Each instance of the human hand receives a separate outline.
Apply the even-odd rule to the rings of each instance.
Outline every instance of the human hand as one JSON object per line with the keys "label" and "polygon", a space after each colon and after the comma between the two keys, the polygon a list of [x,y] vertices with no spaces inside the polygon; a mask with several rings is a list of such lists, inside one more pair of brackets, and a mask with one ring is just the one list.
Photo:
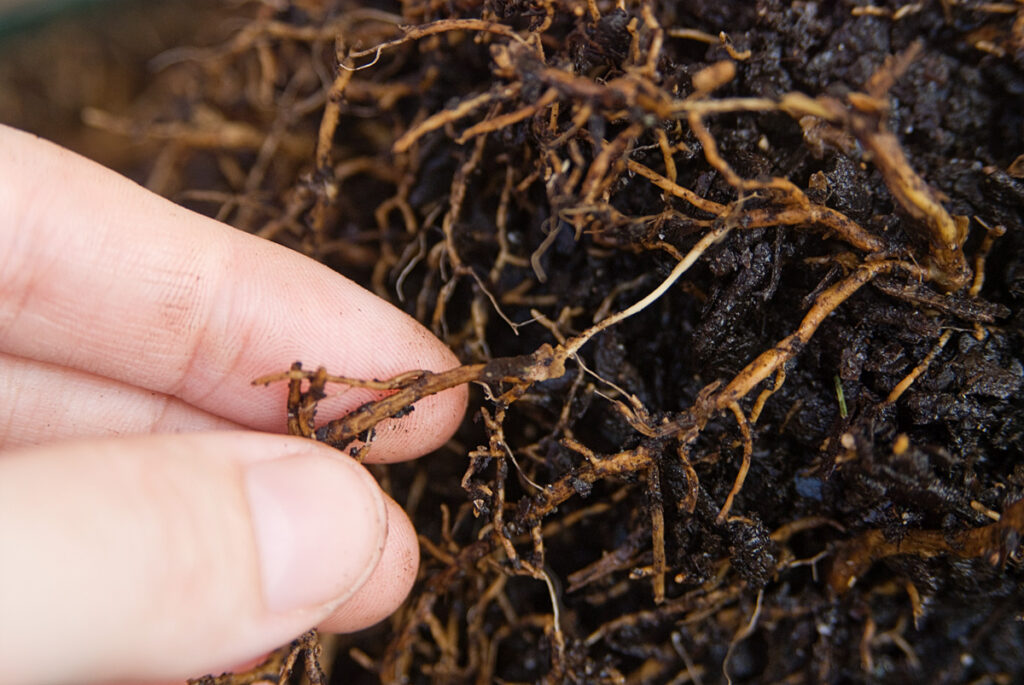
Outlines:
{"label": "human hand", "polygon": [[[411,523],[363,468],[343,454],[310,441],[283,435],[284,387],[252,388],[250,380],[301,359],[351,377],[387,377],[416,367],[438,371],[457,365],[452,353],[414,320],[336,273],[296,253],[187,211],[80,157],[24,133],[0,126],[0,478],[0,683],[34,683],[173,680],[223,670],[288,641],[311,626],[344,633],[369,625],[390,614],[407,594],[418,567],[418,547]],[[466,405],[464,388],[420,400],[410,417],[380,425],[369,457],[377,462],[413,458],[441,446],[456,429]],[[321,403],[321,413],[336,415],[366,402],[373,394],[355,389]]]}

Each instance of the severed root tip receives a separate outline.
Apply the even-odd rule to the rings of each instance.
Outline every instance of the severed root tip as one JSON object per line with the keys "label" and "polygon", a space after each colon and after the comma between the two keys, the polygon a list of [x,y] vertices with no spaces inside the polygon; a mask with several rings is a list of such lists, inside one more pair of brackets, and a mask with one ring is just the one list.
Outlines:
{"label": "severed root tip", "polygon": [[[341,449],[365,435],[383,420],[400,417],[412,411],[414,403],[426,397],[463,384],[477,381],[485,383],[509,383],[516,387],[526,388],[533,383],[563,376],[569,353],[562,347],[555,348],[545,343],[532,354],[492,360],[486,363],[464,365],[442,372],[416,370],[403,373],[386,380],[363,380],[327,374],[322,367],[312,372],[303,370],[300,362],[294,363],[289,371],[267,375],[253,380],[255,386],[285,380],[289,381],[288,411],[289,433],[319,440]],[[313,424],[317,402],[325,396],[324,387],[329,382],[389,392],[385,397],[364,404],[345,416],[329,422],[317,429]],[[309,381],[309,387],[304,393],[300,387],[303,381]]]}
{"label": "severed root tip", "polygon": [[955,237],[952,241],[937,245],[933,239],[928,262],[929,274],[935,283],[948,292],[959,290],[971,281],[973,273],[967,262],[963,249],[963,245],[967,238],[969,219],[965,216],[950,216],[946,213],[945,218],[952,222],[952,227],[944,230],[940,233],[934,230],[933,235],[943,235],[950,234]]}
{"label": "severed root tip", "polygon": [[895,135],[885,130],[868,132],[860,132],[860,138],[872,153],[874,162],[881,172],[888,187],[902,208],[925,229],[924,234],[929,246],[928,261],[929,277],[938,285],[948,291],[958,290],[969,282],[972,274],[962,249],[967,237],[969,220],[964,216],[951,216],[943,206],[935,193],[911,167]]}
{"label": "severed root tip", "polygon": [[940,201],[939,196],[912,167],[898,139],[883,123],[887,105],[878,94],[850,93],[847,98],[852,109],[848,114],[842,113],[833,102],[829,103],[832,117],[844,119],[868,152],[872,161],[881,173],[886,185],[901,208],[916,221],[910,225],[919,227],[929,249],[927,260],[929,278],[946,291],[955,291],[967,285],[973,275],[962,250],[967,237],[969,220],[964,216],[951,216]]}

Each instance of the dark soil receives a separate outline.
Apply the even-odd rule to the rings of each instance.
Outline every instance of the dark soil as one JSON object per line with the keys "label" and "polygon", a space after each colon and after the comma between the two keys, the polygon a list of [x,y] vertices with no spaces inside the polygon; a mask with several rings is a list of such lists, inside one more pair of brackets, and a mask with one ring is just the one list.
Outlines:
{"label": "dark soil", "polygon": [[[325,642],[325,664],[333,682],[480,682],[1011,683],[1024,679],[1024,400],[1024,4],[1008,2],[740,2],[613,3],[535,0],[410,0],[406,3],[280,2],[232,9],[234,34],[206,49],[164,52],[145,97],[131,107],[85,113],[89,124],[157,146],[148,184],[178,201],[302,251],[361,281],[431,327],[470,365],[513,356],[473,372],[485,383],[458,437],[439,453],[407,465],[374,468],[424,536],[421,578],[407,605],[382,627]],[[722,235],[660,299],[581,343],[562,374],[537,371],[544,344],[557,345],[648,295],[705,235]]]}

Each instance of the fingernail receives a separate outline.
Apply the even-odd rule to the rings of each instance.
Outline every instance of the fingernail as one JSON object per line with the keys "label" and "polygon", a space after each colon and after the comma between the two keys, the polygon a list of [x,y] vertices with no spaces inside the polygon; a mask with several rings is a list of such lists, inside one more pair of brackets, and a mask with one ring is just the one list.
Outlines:
{"label": "fingernail", "polygon": [[258,552],[265,603],[270,611],[282,613],[297,609],[340,604],[357,591],[373,571],[383,550],[386,534],[386,507],[383,496],[371,475],[359,465],[343,456],[336,457],[314,454],[302,454],[281,459],[256,463],[246,468],[245,481]]}

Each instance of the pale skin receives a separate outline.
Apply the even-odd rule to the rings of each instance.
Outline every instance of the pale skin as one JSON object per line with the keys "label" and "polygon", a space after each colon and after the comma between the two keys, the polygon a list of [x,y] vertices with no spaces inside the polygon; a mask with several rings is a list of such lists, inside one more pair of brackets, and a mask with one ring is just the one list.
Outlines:
{"label": "pale skin", "polygon": [[[23,132],[0,127],[0,682],[33,685],[67,682],[177,681],[250,661],[313,626],[336,633],[356,630],[383,619],[403,601],[417,573],[418,549],[413,528],[401,508],[381,492],[367,471],[340,452],[281,433],[285,426],[284,386],[252,387],[253,378],[286,368],[297,359],[355,378],[386,378],[410,369],[445,370],[458,365],[450,351],[414,320],[350,281],[301,255],[190,212],[87,160]],[[412,415],[380,425],[368,460],[386,462],[416,458],[441,446],[457,428],[466,407],[465,386],[420,400]],[[333,418],[375,396],[370,390],[354,389],[322,402],[322,415]]]}

